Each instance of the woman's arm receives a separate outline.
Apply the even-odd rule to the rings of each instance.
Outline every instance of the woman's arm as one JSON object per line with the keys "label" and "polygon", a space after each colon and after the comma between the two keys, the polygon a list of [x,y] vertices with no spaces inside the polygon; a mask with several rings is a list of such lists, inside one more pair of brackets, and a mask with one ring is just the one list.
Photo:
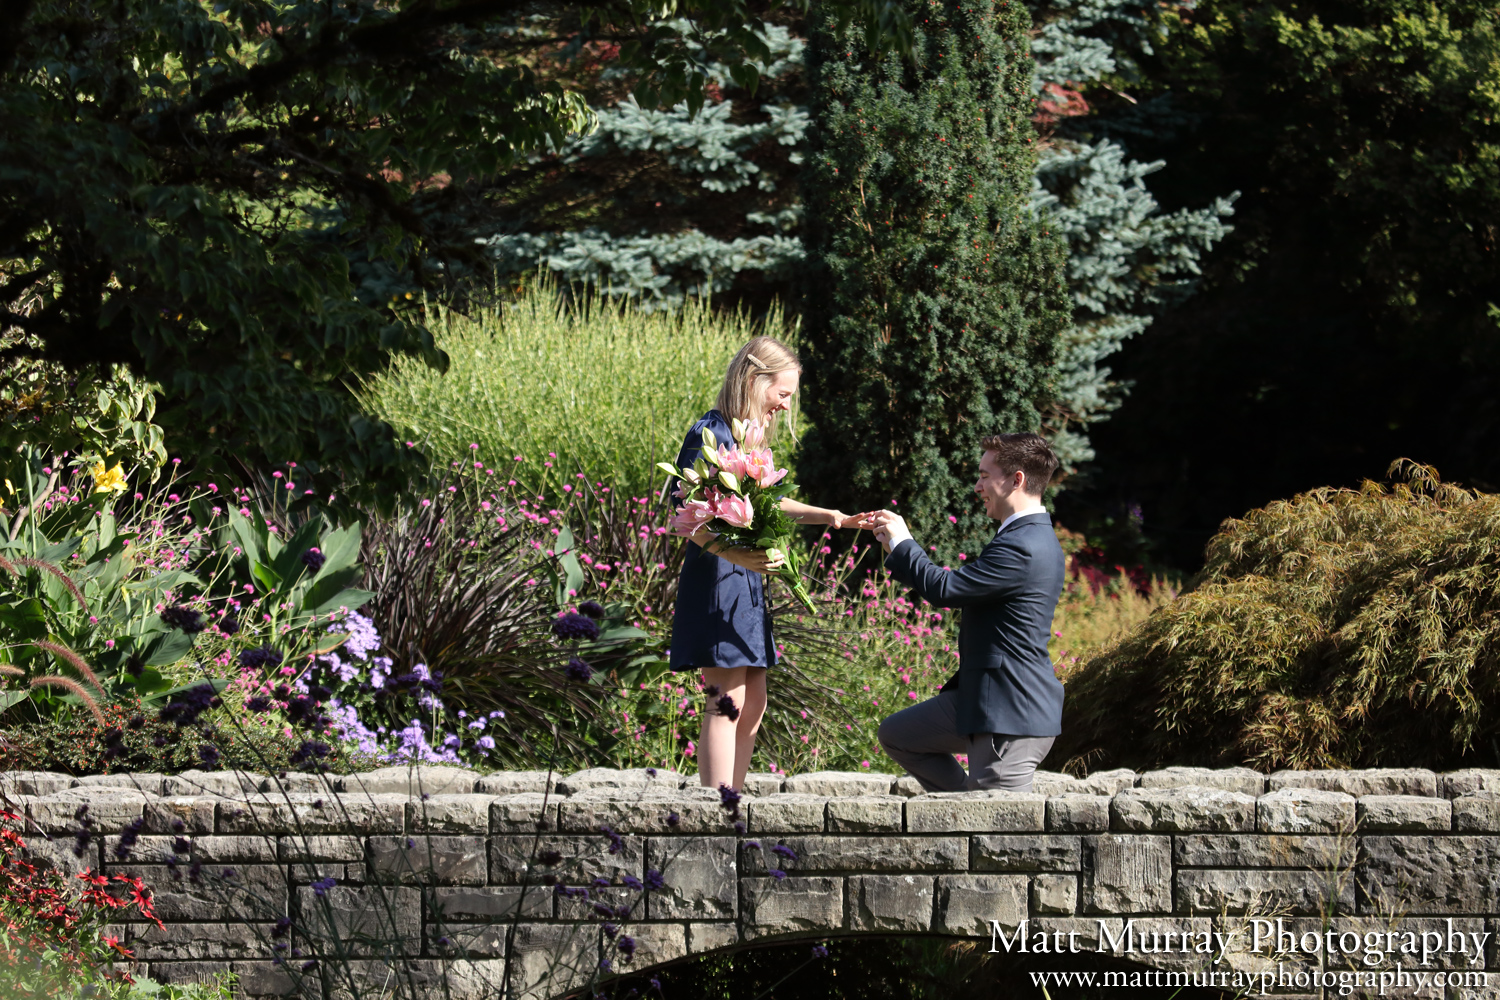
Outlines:
{"label": "woman's arm", "polygon": [[733,564],[754,572],[763,573],[773,572],[781,567],[785,557],[769,558],[765,550],[717,545],[719,536],[705,527],[701,527],[688,539],[706,551],[725,559]]}
{"label": "woman's arm", "polygon": [[849,516],[840,511],[811,506],[788,498],[781,498],[780,508],[793,522],[800,524],[826,524],[836,528],[843,527]]}

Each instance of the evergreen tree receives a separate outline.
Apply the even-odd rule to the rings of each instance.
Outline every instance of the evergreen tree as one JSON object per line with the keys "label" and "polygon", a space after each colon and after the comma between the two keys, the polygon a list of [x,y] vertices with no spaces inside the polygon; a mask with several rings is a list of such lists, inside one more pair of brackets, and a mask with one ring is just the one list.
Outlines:
{"label": "evergreen tree", "polygon": [[973,503],[972,482],[983,436],[1037,427],[1040,418],[1033,401],[1048,397],[1058,338],[1070,314],[1063,276],[1065,245],[1029,208],[1035,157],[1028,13],[1011,0],[928,0],[916,8],[916,45],[912,58],[871,59],[851,33],[823,15],[815,22],[809,58],[814,123],[803,173],[808,259],[804,319],[807,364],[804,405],[813,423],[799,457],[799,476],[819,502],[853,510],[890,497],[946,563],[980,547],[994,528]]}

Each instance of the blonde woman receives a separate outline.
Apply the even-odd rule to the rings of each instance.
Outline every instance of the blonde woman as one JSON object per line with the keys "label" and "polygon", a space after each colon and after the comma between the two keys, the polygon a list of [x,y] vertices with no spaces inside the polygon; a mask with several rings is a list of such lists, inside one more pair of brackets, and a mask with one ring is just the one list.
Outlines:
{"label": "blonde woman", "polygon": [[[672,671],[698,670],[709,693],[696,751],[702,786],[741,788],[749,768],[755,740],[766,706],[767,672],[776,662],[776,652],[765,604],[762,576],[781,567],[762,550],[713,546],[716,534],[702,527],[689,540],[679,580],[670,654]],[[702,451],[702,429],[708,428],[720,443],[733,446],[730,419],[761,421],[769,441],[780,413],[789,409],[800,384],[801,364],[792,350],[775,338],[759,335],[738,351],[729,365],[715,406],[689,429],[676,463],[679,469],[691,467]],[[781,508],[795,523],[854,527],[858,517],[783,498]]]}

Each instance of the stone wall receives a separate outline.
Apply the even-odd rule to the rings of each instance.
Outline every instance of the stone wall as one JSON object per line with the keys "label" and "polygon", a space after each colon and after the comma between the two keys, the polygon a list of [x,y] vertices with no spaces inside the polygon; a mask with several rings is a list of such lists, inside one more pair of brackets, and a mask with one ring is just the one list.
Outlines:
{"label": "stone wall", "polygon": [[[739,807],[742,831],[714,793],[673,772],[590,770],[567,776],[394,768],[362,775],[265,777],[227,772],[89,777],[12,772],[0,776],[0,792],[28,818],[33,852],[59,866],[139,874],[152,886],[165,927],[130,925],[126,938],[153,977],[173,981],[231,967],[247,996],[349,994],[351,985],[318,979],[332,968],[389,988],[391,977],[431,989],[444,976],[453,997],[494,995],[510,951],[512,980],[539,996],[556,994],[609,959],[616,969],[636,969],[762,939],[876,933],[969,935],[994,943],[993,927],[1089,949],[1139,941],[1142,947],[1120,956],[1160,969],[1202,968],[1214,957],[1174,945],[1232,935],[1219,970],[1329,971],[1358,966],[1359,957],[1249,950],[1253,919],[1276,920],[1290,934],[1368,932],[1488,934],[1481,959],[1447,951],[1420,968],[1500,968],[1500,771],[1290,771],[1264,775],[1245,769],[1100,772],[1084,780],[1039,773],[1035,793],[921,793],[912,779],[866,773],[751,776]],[[601,905],[636,947],[629,958],[601,934]],[[82,805],[96,835],[82,861],[72,854]],[[332,951],[346,959],[300,974],[308,955]],[[122,858],[118,833],[142,820],[137,844]],[[1320,989],[1286,986],[1280,993],[1321,995]]]}

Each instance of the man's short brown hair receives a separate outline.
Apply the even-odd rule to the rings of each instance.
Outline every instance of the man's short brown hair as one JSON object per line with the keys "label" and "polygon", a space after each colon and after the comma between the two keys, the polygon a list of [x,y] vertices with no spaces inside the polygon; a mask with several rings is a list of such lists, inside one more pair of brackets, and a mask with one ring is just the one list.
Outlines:
{"label": "man's short brown hair", "polygon": [[986,451],[993,451],[996,456],[995,462],[1007,477],[1019,470],[1025,474],[1025,490],[1030,495],[1041,496],[1060,464],[1046,440],[1038,434],[1029,432],[992,435],[981,440],[981,447]]}

